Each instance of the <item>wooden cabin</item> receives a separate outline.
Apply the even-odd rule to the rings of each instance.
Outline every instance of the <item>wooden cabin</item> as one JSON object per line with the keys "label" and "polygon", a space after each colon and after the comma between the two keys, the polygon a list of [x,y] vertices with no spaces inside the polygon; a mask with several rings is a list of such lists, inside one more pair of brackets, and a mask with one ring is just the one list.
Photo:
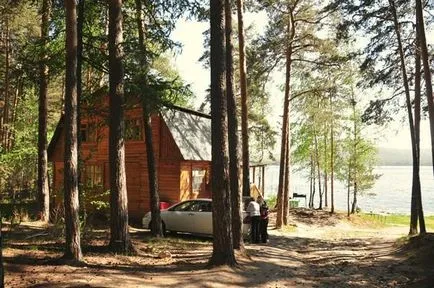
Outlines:
{"label": "wooden cabin", "polygon": [[[188,109],[172,106],[151,117],[156,169],[158,173],[158,181],[160,201],[172,204],[181,200],[196,198],[211,198],[211,192],[210,170],[211,164],[211,116]],[[108,140],[109,134],[107,114],[92,112],[88,108],[86,115],[82,117],[79,136],[81,141],[81,149],[80,153],[82,161],[80,183],[86,187],[86,205],[96,199],[108,201],[109,179]],[[125,161],[129,216],[132,221],[139,221],[150,209],[150,197],[149,192],[147,158],[143,127],[142,109],[137,105],[125,110]],[[53,201],[54,206],[62,206],[64,137],[63,120],[62,116],[48,148],[49,160],[53,166],[52,188],[55,196]]]}

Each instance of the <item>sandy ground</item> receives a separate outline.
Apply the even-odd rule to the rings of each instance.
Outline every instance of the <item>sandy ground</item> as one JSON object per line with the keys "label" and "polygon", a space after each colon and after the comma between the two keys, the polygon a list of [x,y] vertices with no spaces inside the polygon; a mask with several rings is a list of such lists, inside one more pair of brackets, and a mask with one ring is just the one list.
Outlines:
{"label": "sandy ground", "polygon": [[290,225],[291,229],[275,230],[270,227],[270,242],[265,244],[245,244],[250,258],[240,258],[238,267],[234,268],[224,267],[208,269],[206,265],[212,250],[211,240],[187,235],[176,235],[161,241],[149,238],[149,232],[132,228],[134,243],[139,252],[137,256],[125,256],[108,254],[105,247],[108,236],[107,231],[101,230],[88,233],[83,242],[85,266],[81,267],[56,264],[55,260],[62,255],[63,244],[53,237],[53,229],[46,229],[35,223],[28,223],[7,231],[4,255],[6,274],[5,283],[7,287],[189,287],[434,287],[434,236],[430,234],[423,239],[413,239],[407,242],[403,237],[407,232],[408,227],[366,228],[366,224],[355,221],[347,222],[343,216],[330,218],[326,212],[312,212],[305,210],[291,212]]}

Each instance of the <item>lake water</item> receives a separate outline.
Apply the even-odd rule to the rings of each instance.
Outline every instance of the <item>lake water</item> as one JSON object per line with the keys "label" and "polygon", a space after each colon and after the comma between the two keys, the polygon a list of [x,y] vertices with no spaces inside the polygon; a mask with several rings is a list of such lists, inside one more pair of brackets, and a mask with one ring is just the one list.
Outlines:
{"label": "lake water", "polygon": [[[393,213],[410,214],[412,175],[412,166],[378,166],[375,170],[376,174],[382,175],[376,182],[373,188],[358,196],[358,205],[364,212],[383,213]],[[434,215],[434,178],[431,166],[422,166],[420,169],[420,176],[421,180],[423,205],[425,215]],[[265,168],[265,197],[267,198],[277,194],[278,186],[279,166],[275,165],[270,165]],[[309,195],[309,181],[302,172],[293,172],[291,176],[291,189],[290,193],[296,193]],[[347,191],[344,184],[338,182],[335,178],[335,209],[347,211]],[[299,206],[304,206],[304,199],[300,199]],[[315,203],[315,207],[318,207],[319,200],[316,196]]]}

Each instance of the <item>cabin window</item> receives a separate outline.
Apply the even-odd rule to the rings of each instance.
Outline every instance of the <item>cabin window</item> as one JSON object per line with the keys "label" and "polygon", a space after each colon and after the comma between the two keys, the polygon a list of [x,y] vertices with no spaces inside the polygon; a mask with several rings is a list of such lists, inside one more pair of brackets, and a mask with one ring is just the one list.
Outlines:
{"label": "cabin window", "polygon": [[87,165],[85,166],[86,184],[90,186],[90,187],[101,186],[103,185],[103,166],[101,165]]}
{"label": "cabin window", "polygon": [[192,194],[193,198],[195,198],[203,192],[205,192],[205,187],[207,180],[206,173],[207,175],[207,170],[204,168],[193,168],[192,171]]}
{"label": "cabin window", "polygon": [[140,119],[127,119],[125,122],[125,140],[143,140],[141,125],[141,123]]}
{"label": "cabin window", "polygon": [[87,123],[89,124],[81,124],[80,129],[80,140],[82,143],[91,142],[96,142],[97,140],[97,131],[96,126],[95,124],[91,124]]}

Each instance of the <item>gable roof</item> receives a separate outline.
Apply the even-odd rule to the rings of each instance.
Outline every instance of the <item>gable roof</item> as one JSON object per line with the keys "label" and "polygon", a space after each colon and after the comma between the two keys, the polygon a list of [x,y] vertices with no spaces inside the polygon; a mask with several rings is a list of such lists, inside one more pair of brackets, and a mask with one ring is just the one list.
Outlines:
{"label": "gable roof", "polygon": [[[200,112],[177,106],[171,105],[167,105],[160,113],[180,150],[180,151],[185,160],[207,161],[211,161],[211,116]],[[64,116],[63,112],[61,117],[49,144],[47,150],[49,159],[50,158],[55,149],[56,145],[59,140],[64,124]]]}
{"label": "gable roof", "polygon": [[182,155],[185,160],[207,161],[211,161],[211,118],[209,115],[175,106],[169,106],[173,109],[166,109],[160,112],[176,143],[179,148]]}

